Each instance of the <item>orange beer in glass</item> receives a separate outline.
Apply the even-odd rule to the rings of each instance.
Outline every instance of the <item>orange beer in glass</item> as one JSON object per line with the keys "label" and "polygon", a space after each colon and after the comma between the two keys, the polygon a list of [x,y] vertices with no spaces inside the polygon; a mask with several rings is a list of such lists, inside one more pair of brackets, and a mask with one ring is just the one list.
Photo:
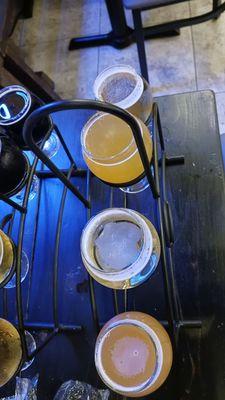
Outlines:
{"label": "orange beer in glass", "polygon": [[98,336],[95,348],[95,364],[99,375],[106,385],[112,390],[124,396],[131,397],[141,397],[146,396],[158,389],[166,379],[170,371],[172,364],[172,348],[169,336],[162,325],[156,319],[149,315],[136,311],[134,312],[128,312],[118,315],[105,324]]}
{"label": "orange beer in glass", "polygon": [[[113,115],[105,113],[97,113],[89,119],[82,131],[81,138],[82,150],[84,159],[87,165],[93,173],[100,179],[111,185],[119,186],[124,191],[130,193],[136,193],[141,191],[148,187],[148,182],[144,176],[144,170],[137,146],[130,127],[125,121]],[[136,118],[140,129],[149,161],[149,164],[152,158],[152,140],[147,126],[140,120]]]}

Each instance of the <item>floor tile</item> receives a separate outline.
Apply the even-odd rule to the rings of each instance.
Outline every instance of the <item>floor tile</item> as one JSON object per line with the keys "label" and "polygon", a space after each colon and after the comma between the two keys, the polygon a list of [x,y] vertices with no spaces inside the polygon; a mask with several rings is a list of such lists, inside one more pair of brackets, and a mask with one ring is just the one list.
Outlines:
{"label": "floor tile", "polygon": [[[224,39],[225,33],[225,12],[220,17],[220,18],[214,21],[209,21],[205,23],[198,25],[192,27],[194,48],[196,64],[197,88],[202,89],[208,88],[213,90],[216,92],[220,92],[225,91],[225,43]],[[191,14],[194,15],[209,11],[212,2],[207,0],[205,2],[191,1]]]}
{"label": "floor tile", "polygon": [[25,46],[23,49],[25,52],[25,61],[36,71],[42,70],[55,82],[56,92],[64,98],[88,98],[93,97],[92,92],[92,84],[97,74],[98,48],[87,49],[71,52],[68,51],[68,40],[61,40],[59,41],[38,43],[34,45]]}
{"label": "floor tile", "polygon": [[174,4],[169,6],[158,8],[144,12],[142,13],[143,17],[143,22],[144,26],[159,24],[170,21],[183,18],[188,18],[190,14],[189,3],[188,1],[178,4]]}
{"label": "floor tile", "polygon": [[[161,23],[180,18],[189,17],[189,5],[187,1],[183,3],[177,4],[159,8],[152,10],[142,12],[143,26],[149,26]],[[105,2],[105,0],[100,0],[101,4],[101,18],[100,29],[103,34],[111,30],[111,26]],[[133,23],[132,14],[130,10],[125,10],[126,17],[127,23],[129,26],[133,27]]]}
{"label": "floor tile", "polygon": [[225,134],[225,92],[223,93],[217,93],[216,96],[217,109],[218,115],[219,124],[220,130],[220,134]]}
{"label": "floor tile", "polygon": [[[165,39],[159,39],[146,42],[146,51],[149,68],[149,78],[155,95],[162,95],[196,90],[195,74],[191,32],[191,28],[186,28],[181,31],[181,35],[177,37],[173,37]],[[139,72],[139,64],[136,46],[134,43],[133,45],[123,50],[118,50],[107,46],[99,48],[99,72],[110,65],[119,64],[128,64],[133,66]]]}
{"label": "floor tile", "polygon": [[191,14],[192,16],[196,15],[200,15],[204,13],[208,12],[212,10],[212,6],[213,0],[191,0],[189,1],[190,5]]}
{"label": "floor tile", "polygon": [[52,41],[71,38],[75,36],[94,34],[99,33],[100,15],[100,0],[36,0],[34,3],[34,7],[33,18],[25,20],[22,38],[22,45],[27,45],[36,43]]}
{"label": "floor tile", "polygon": [[25,20],[18,20],[16,24],[15,28],[11,37],[12,41],[18,46],[22,45],[21,44],[22,36],[24,21]]}
{"label": "floor tile", "polygon": [[[105,0],[100,0],[100,32],[103,33],[107,33],[112,30],[110,21],[109,16],[107,9]],[[125,12],[126,14],[126,20],[128,25],[131,26],[132,26],[132,17],[131,12],[126,10]]]}

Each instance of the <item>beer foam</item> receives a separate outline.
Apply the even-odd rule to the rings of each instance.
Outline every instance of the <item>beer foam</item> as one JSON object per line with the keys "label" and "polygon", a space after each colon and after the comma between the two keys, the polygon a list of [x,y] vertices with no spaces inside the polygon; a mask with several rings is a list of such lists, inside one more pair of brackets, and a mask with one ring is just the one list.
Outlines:
{"label": "beer foam", "polygon": [[135,88],[137,83],[136,80],[132,74],[124,73],[116,73],[112,75],[112,76],[105,79],[99,89],[102,97],[104,101],[116,104],[127,98],[133,91]]}
{"label": "beer foam", "polygon": [[[132,210],[120,208],[111,208],[103,211],[91,219],[83,230],[81,238],[81,253],[84,264],[89,272],[93,272],[95,276],[101,279],[107,277],[107,281],[117,282],[123,280],[129,279],[142,271],[144,266],[149,262],[152,253],[153,245],[153,241],[150,229],[142,217]],[[123,222],[136,226],[142,232],[138,238],[138,230],[132,228],[130,233],[133,238],[133,244],[126,238],[127,244],[129,241],[129,246],[133,248],[133,252],[132,257],[135,258],[134,262],[128,265],[131,260],[130,255],[124,254],[123,256],[122,265],[126,268],[121,268],[120,260],[118,260],[118,252],[113,259],[115,270],[108,270],[104,269],[100,266],[96,257],[95,241],[100,235],[103,226],[111,223],[108,238],[113,232],[114,228],[119,220],[119,225]],[[98,252],[98,257],[100,257],[100,262],[102,262],[101,256],[103,259],[103,265],[105,268],[112,259],[111,255],[107,255],[101,245],[102,249],[100,255]],[[128,253],[127,249],[124,251],[120,245],[119,254]],[[123,225],[121,225],[120,232],[120,238],[123,230]],[[112,248],[111,244],[107,244],[107,249]],[[104,246],[106,245],[106,241],[104,237]],[[135,246],[139,246],[138,247],[134,253]],[[138,240],[141,236],[141,241]],[[115,238],[114,240],[114,247],[115,245]]]}
{"label": "beer foam", "polygon": [[[95,350],[95,363],[98,373],[106,384],[108,386],[113,390],[129,394],[129,393],[141,391],[154,384],[160,375],[163,363],[163,352],[161,343],[159,338],[152,328],[141,321],[128,318],[114,323],[105,331],[103,336],[100,335],[97,340]],[[149,349],[146,342],[142,340],[137,340],[138,337],[132,339],[132,343],[127,343],[131,346],[123,346],[124,343],[117,341],[110,353],[108,351],[110,346],[105,343],[110,343],[110,336],[112,331],[118,328],[127,326],[129,330],[129,325],[137,328],[149,335],[149,341],[154,344],[156,356],[156,363],[154,363],[154,370],[152,369],[153,365],[149,366],[153,373],[145,375],[147,361],[150,355],[145,352],[150,350]],[[105,355],[108,359],[109,357],[110,369],[104,361]],[[135,365],[134,361],[136,357],[140,359]],[[118,353],[118,345],[120,348],[120,356]],[[128,381],[126,386],[124,379]],[[129,352],[133,346],[132,353]],[[127,339],[127,335],[124,335],[125,339]],[[116,374],[118,379],[115,380]],[[129,365],[132,361],[132,365]]]}
{"label": "beer foam", "polygon": [[132,67],[124,65],[119,65],[110,67],[102,71],[97,77],[94,83],[93,89],[95,97],[104,101],[112,103],[122,108],[126,109],[130,107],[138,101],[142,94],[144,89],[144,84],[142,79],[136,72]]}
{"label": "beer foam", "polygon": [[140,228],[135,224],[131,222],[123,221],[116,221],[104,224],[99,235],[95,240],[95,256],[98,263],[101,268],[106,271],[119,271],[130,266],[136,261],[140,254],[143,244],[142,232]]}

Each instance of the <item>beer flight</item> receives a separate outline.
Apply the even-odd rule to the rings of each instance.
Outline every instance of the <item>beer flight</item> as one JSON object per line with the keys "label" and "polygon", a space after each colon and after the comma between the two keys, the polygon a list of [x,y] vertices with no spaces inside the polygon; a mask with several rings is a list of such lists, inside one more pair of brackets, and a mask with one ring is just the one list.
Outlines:
{"label": "beer flight", "polygon": [[[166,379],[170,371],[172,363],[172,348],[169,336],[161,324],[150,315],[135,311],[117,315],[105,324],[98,336],[95,348],[95,364],[99,375],[103,381],[111,390],[128,397],[141,397],[151,393],[158,389]],[[156,270],[160,257],[160,241],[154,225],[143,215],[134,210],[122,208],[112,208],[104,210],[91,218],[83,230],[80,243],[82,260],[87,271],[97,282],[109,288],[122,290],[134,288],[148,279]],[[81,150],[87,166],[95,176],[107,184],[119,187],[122,191],[132,194],[138,193],[148,188],[148,183],[132,131],[125,121],[111,114],[97,112],[89,119],[81,131]],[[151,134],[146,124],[151,114],[153,102],[150,85],[129,66],[119,65],[105,69],[96,79],[93,87],[95,99],[116,105],[130,112],[137,122],[143,139],[150,166],[153,148]],[[4,385],[17,371],[21,360],[21,343],[19,334],[9,322],[0,318],[0,386]],[[10,102],[2,101],[0,91],[0,126],[8,127],[8,141],[12,140],[12,151],[19,152],[18,163],[26,165],[24,156],[17,146],[25,150],[21,137],[22,127],[17,125],[12,131],[9,119],[13,118],[21,124],[23,116],[16,116],[16,112],[22,113],[21,104],[15,101],[15,107],[9,107]],[[0,280],[4,281],[13,265],[13,243],[4,233],[0,232],[0,265]],[[46,128],[40,129],[36,138],[43,137],[40,133],[46,132]],[[13,184],[4,193],[9,195],[13,189]],[[5,138],[1,138],[2,148],[6,145],[4,142]],[[19,178],[17,188],[22,187]],[[43,127],[48,121],[41,122]],[[19,171],[23,176],[23,167]],[[6,372],[1,376],[1,370]],[[23,93],[23,89],[16,88]]]}

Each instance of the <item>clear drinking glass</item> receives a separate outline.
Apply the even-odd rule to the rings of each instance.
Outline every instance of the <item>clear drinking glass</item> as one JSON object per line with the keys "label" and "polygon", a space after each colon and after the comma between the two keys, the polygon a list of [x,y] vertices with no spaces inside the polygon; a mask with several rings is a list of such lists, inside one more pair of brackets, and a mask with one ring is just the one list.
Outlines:
{"label": "clear drinking glass", "polygon": [[152,93],[149,83],[130,66],[126,65],[116,65],[107,68],[98,75],[94,83],[93,88],[95,98],[99,100],[111,103],[128,111],[140,119],[144,122],[148,120],[151,114],[153,102]]}
{"label": "clear drinking glass", "polygon": [[[32,201],[36,196],[38,194],[39,188],[39,178],[35,175],[33,175],[33,177],[29,194],[28,201]],[[22,204],[23,202],[24,197],[26,188],[23,188],[20,192],[15,195],[11,197],[11,201],[12,200],[19,204]]]}
{"label": "clear drinking glass", "polygon": [[0,387],[4,386],[19,370],[21,365],[22,359],[22,352],[21,341],[19,333],[15,327],[8,321],[4,319],[0,318],[0,372],[1,370],[0,377]]}
{"label": "clear drinking glass", "polygon": [[[24,186],[26,185],[29,175],[30,171],[30,163],[27,155],[22,152],[9,138],[3,135],[0,135],[0,174],[1,178],[0,183],[0,193],[8,197],[17,202],[22,202],[25,190]],[[32,184],[29,196],[29,200],[33,199],[38,191],[39,185],[39,181],[36,175],[33,178]]]}
{"label": "clear drinking glass", "polygon": [[[148,186],[148,182],[145,176],[143,165],[130,127],[122,119],[106,113],[98,113],[91,117],[83,128],[81,135],[81,140],[83,156],[86,163],[89,168],[97,177],[110,185],[118,186],[124,191],[130,193],[136,193],[145,190]],[[136,120],[140,128],[145,147],[150,164],[152,157],[152,141],[149,130],[142,121],[136,118]]]}
{"label": "clear drinking glass", "polygon": [[[29,262],[27,254],[23,251],[22,250],[21,261],[21,280],[20,278],[21,283],[26,279],[29,269]],[[15,272],[10,281],[3,287],[7,289],[15,288],[16,286],[16,273]]]}
{"label": "clear drinking glass", "polygon": [[[14,85],[3,88],[0,92],[0,124],[5,130],[8,135],[12,137],[15,142],[22,150],[29,150],[29,149],[24,141],[22,134],[23,130],[23,126],[26,120],[33,111],[44,105],[43,101],[23,87],[18,85]],[[49,116],[39,120],[38,126],[35,127],[33,131],[33,136],[36,143],[40,144],[44,137],[49,132],[50,136],[45,143],[44,148],[45,154],[50,158],[54,156],[57,153],[60,146],[60,142],[57,134],[53,130],[53,123],[51,117]]]}
{"label": "clear drinking glass", "polygon": [[91,276],[97,281],[105,286],[116,289],[125,289],[132,288],[141,284],[153,274],[158,264],[160,256],[160,241],[156,230],[149,220],[140,214],[130,209],[118,208],[107,209],[93,217],[84,228],[81,238],[81,254],[84,265]]}
{"label": "clear drinking glass", "polygon": [[[21,339],[20,335],[17,329],[8,321],[4,319],[0,318],[0,387],[4,386],[8,382],[13,378],[17,372],[26,370],[32,363],[34,359],[32,359],[22,364],[23,359]],[[36,343],[32,335],[27,331],[25,331],[25,338],[27,345],[28,353],[30,354],[36,350]]]}
{"label": "clear drinking glass", "polygon": [[[14,271],[15,271],[16,255],[16,247],[12,239],[7,236],[1,229],[0,231],[0,286],[8,289],[16,287],[16,275]],[[25,279],[29,270],[29,261],[26,253],[22,250],[21,261],[21,284]],[[11,280],[10,277],[8,277],[11,276]]]}
{"label": "clear drinking glass", "polygon": [[[28,354],[32,354],[36,349],[36,342],[33,336],[30,332],[26,331],[25,332],[25,337],[27,346]],[[34,360],[34,358],[33,358],[30,360],[25,362],[22,367],[21,370],[22,371],[24,371],[30,367]]]}
{"label": "clear drinking glass", "polygon": [[172,348],[169,336],[161,324],[154,318],[146,314],[139,312],[129,312],[118,315],[105,324],[98,336],[95,347],[95,364],[99,375],[105,384],[112,390],[124,396],[131,397],[139,397],[146,396],[158,389],[166,379],[170,371],[172,363]]}

